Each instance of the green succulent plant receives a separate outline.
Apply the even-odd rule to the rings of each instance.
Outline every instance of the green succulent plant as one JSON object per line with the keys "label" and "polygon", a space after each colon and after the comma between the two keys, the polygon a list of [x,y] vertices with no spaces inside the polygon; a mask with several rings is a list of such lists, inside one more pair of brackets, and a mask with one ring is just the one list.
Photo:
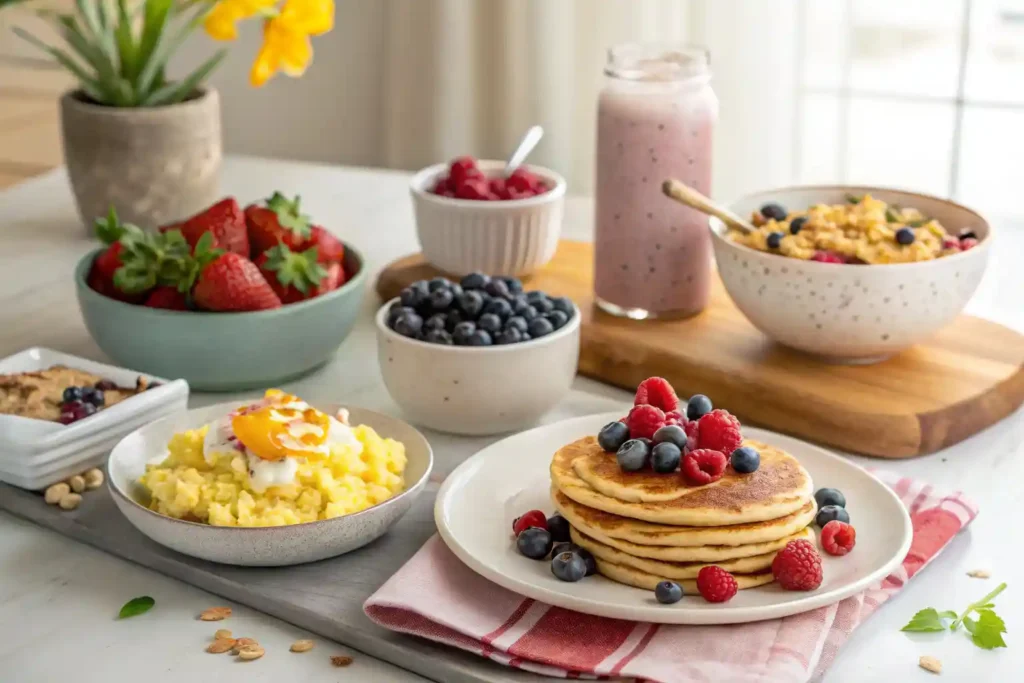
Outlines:
{"label": "green succulent plant", "polygon": [[[183,79],[171,81],[167,79],[165,71],[168,61],[195,29],[202,25],[203,19],[214,3],[207,0],[146,0],[139,2],[124,0],[76,0],[75,12],[60,12],[43,9],[35,10],[35,14],[53,25],[65,43],[61,46],[50,45],[23,29],[14,26],[15,34],[47,53],[75,77],[82,92],[95,103],[116,107],[150,107],[174,104],[190,98],[222,60],[227,51],[220,50]],[[29,0],[0,0],[0,8],[26,2]]]}

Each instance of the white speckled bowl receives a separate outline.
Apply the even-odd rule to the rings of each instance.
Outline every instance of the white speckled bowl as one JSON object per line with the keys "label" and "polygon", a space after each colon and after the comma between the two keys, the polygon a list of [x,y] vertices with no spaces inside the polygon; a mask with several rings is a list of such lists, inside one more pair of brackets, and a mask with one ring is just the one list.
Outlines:
{"label": "white speckled bowl", "polygon": [[713,244],[719,273],[732,300],[757,328],[782,344],[837,362],[864,363],[879,361],[924,340],[954,319],[962,310],[978,286],[985,268],[992,239],[990,224],[974,211],[953,202],[928,195],[876,187],[854,186],[806,186],[767,191],[746,196],[728,206],[743,217],[770,201],[780,204],[790,211],[820,203],[844,203],[847,195],[870,193],[873,197],[917,209],[934,218],[954,234],[965,227],[977,232],[979,244],[971,250],[939,259],[908,264],[854,265],[811,262],[754,250],[725,239],[725,225],[711,217]]}
{"label": "white speckled bowl", "polygon": [[413,422],[443,432],[471,435],[491,435],[519,430],[533,425],[570,391],[578,365],[581,315],[577,307],[568,324],[546,336],[517,344],[482,347],[450,346],[429,343],[401,336],[386,326],[387,310],[395,300],[391,300],[381,307],[376,316],[379,361],[385,385],[392,397]]}
{"label": "white speckled bowl", "polygon": [[[167,454],[166,444],[174,433],[199,427],[217,419],[244,403],[244,399],[190,411],[156,421],[129,434],[112,450],[108,463],[108,486],[116,505],[134,526],[155,542],[187,555],[220,563],[245,566],[284,566],[306,563],[341,555],[367,544],[381,536],[406,513],[427,482],[433,463],[432,450],[423,435],[409,425],[395,418],[361,408],[350,408],[350,423],[371,425],[382,437],[391,437],[405,444],[408,461],[405,473],[407,489],[395,497],[363,511],[332,519],[286,526],[253,528],[221,527],[169,518],[150,510],[138,501],[146,500],[147,491],[137,483],[147,464],[160,462]],[[341,406],[317,406],[333,415]]]}

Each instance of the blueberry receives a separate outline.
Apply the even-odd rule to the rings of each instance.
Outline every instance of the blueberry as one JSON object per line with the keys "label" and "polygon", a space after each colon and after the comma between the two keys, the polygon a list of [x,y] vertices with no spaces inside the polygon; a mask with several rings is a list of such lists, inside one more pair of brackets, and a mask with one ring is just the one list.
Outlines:
{"label": "blueberry", "polygon": [[479,316],[483,309],[484,305],[484,300],[480,292],[471,290],[463,293],[458,300],[458,308],[469,318],[475,318]]}
{"label": "blueberry", "polygon": [[834,505],[827,505],[819,509],[815,519],[815,524],[820,527],[824,527],[829,521],[837,520],[846,523],[850,523],[850,517],[845,508]]}
{"label": "blueberry", "polygon": [[730,461],[733,468],[737,473],[746,474],[752,473],[758,469],[760,464],[760,456],[757,450],[748,446],[744,446],[733,451],[730,457]]}
{"label": "blueberry", "polygon": [[977,235],[974,231],[969,228],[965,228],[960,231],[958,238],[961,239],[977,239]]}
{"label": "blueberry", "polygon": [[582,548],[578,548],[574,551],[584,560],[586,567],[586,576],[590,576],[597,573],[597,567],[595,557],[587,550]]}
{"label": "blueberry", "polygon": [[105,396],[103,391],[92,387],[86,387],[82,389],[82,400],[97,407],[103,407],[105,402]]}
{"label": "blueberry", "polygon": [[77,386],[68,386],[63,392],[62,397],[63,403],[69,403],[82,400],[83,397],[82,388]]}
{"label": "blueberry", "polygon": [[644,437],[640,437],[636,439],[646,445],[649,450],[653,449],[655,444],[651,439]]}
{"label": "blueberry", "polygon": [[618,451],[621,446],[629,439],[629,428],[622,422],[616,421],[607,424],[601,429],[597,437],[598,443],[604,451],[612,453]]}
{"label": "blueberry", "polygon": [[453,345],[453,340],[452,335],[444,329],[429,329],[424,336],[424,341],[431,343],[446,345]]}
{"label": "blueberry", "polygon": [[406,313],[401,316],[395,321],[394,330],[399,334],[408,337],[413,338],[417,337],[421,330],[423,325],[423,318],[416,313]]}
{"label": "blueberry", "polygon": [[568,323],[568,317],[564,312],[557,310],[553,310],[544,316],[552,325],[555,330],[559,329]]}
{"label": "blueberry", "polygon": [[396,301],[388,311],[387,318],[387,325],[393,329],[394,328],[394,324],[401,315],[411,313],[415,314],[416,312],[414,308],[403,306],[400,301]]}
{"label": "blueberry", "polygon": [[649,446],[639,439],[631,439],[624,442],[621,447],[617,450],[616,455],[619,466],[624,471],[638,471],[643,468],[646,464],[650,454],[650,450]]}
{"label": "blueberry", "polygon": [[786,210],[780,205],[776,203],[767,203],[761,207],[760,212],[765,218],[773,219],[777,221],[784,221],[787,216]]}
{"label": "blueberry", "polygon": [[452,291],[446,287],[445,288],[437,289],[430,293],[429,302],[432,309],[439,312],[447,310],[452,304],[454,299]]}
{"label": "blueberry", "polygon": [[447,312],[446,328],[450,333],[454,332],[455,327],[466,319],[465,315],[457,309],[452,309]]}
{"label": "blueberry", "polygon": [[554,557],[551,562],[551,570],[555,577],[563,581],[571,582],[575,582],[580,580],[586,576],[586,564],[579,554],[572,552],[564,552]]}
{"label": "blueberry", "polygon": [[547,295],[543,292],[538,290],[534,290],[526,293],[526,297],[528,302],[532,304],[541,299],[547,298]]}
{"label": "blueberry", "polygon": [[523,287],[522,283],[518,278],[512,277],[506,277],[501,279],[505,282],[507,288],[512,295],[517,295],[523,292]]}
{"label": "blueberry", "polygon": [[535,527],[530,527],[520,532],[516,539],[517,548],[521,554],[532,559],[540,560],[545,558],[551,550],[552,544],[552,539],[550,533],[546,530]]}
{"label": "blueberry", "polygon": [[557,543],[565,542],[569,541],[570,535],[569,531],[570,527],[568,521],[559,514],[555,514],[547,519],[547,528],[552,537],[553,541]]}
{"label": "blueberry", "polygon": [[458,345],[467,345],[469,339],[474,333],[476,331],[476,327],[474,323],[470,321],[465,321],[457,324],[452,333],[454,343]]}
{"label": "blueberry", "polygon": [[767,236],[766,241],[767,246],[771,249],[777,249],[780,247],[783,234],[779,232],[772,232]]}
{"label": "blueberry", "polygon": [[571,300],[567,297],[552,297],[550,300],[555,310],[565,313],[568,318],[571,318],[574,313],[575,308]]}
{"label": "blueberry", "polygon": [[846,504],[845,496],[838,489],[832,488],[820,488],[814,495],[815,500],[819,508],[823,508],[827,506],[836,506],[845,508]]}
{"label": "blueberry", "polygon": [[420,288],[411,286],[402,290],[400,294],[400,300],[403,306],[411,308],[417,308],[423,304],[429,295],[429,293]]}
{"label": "blueberry", "polygon": [[520,305],[514,305],[513,310],[514,314],[521,317],[527,321],[531,320],[539,315],[535,307],[527,303]]}
{"label": "blueberry", "polygon": [[503,320],[512,315],[512,308],[510,303],[504,299],[496,298],[486,304],[484,308],[484,313],[490,313],[496,315]]}
{"label": "blueberry", "polygon": [[522,335],[517,328],[508,328],[494,336],[494,343],[498,345],[506,345],[522,342]]}
{"label": "blueberry", "polygon": [[551,552],[553,556],[566,552],[577,552],[582,549],[570,540],[565,542],[554,542]]}
{"label": "blueberry", "polygon": [[655,444],[666,443],[671,443],[681,450],[686,449],[688,438],[684,429],[676,425],[668,425],[659,429],[654,433],[653,440]]}
{"label": "blueberry", "polygon": [[445,278],[441,277],[437,277],[432,279],[428,282],[428,288],[431,293],[439,289],[444,288],[449,288],[452,283]]}
{"label": "blueberry", "polygon": [[665,442],[655,444],[651,452],[651,456],[652,468],[655,472],[665,474],[673,472],[678,468],[682,457],[682,452],[680,448],[672,443]]}
{"label": "blueberry", "polygon": [[553,332],[554,328],[551,322],[547,318],[538,317],[528,322],[528,331],[532,338],[536,338],[544,336]]}
{"label": "blueberry", "polygon": [[554,310],[554,306],[550,299],[545,296],[532,303],[533,307],[537,310],[538,313],[543,314],[548,313]]}
{"label": "blueberry", "polygon": [[506,330],[511,329],[517,329],[520,333],[524,333],[528,331],[528,320],[521,316],[517,315],[508,318],[505,322],[504,326]]}
{"label": "blueberry", "polygon": [[530,341],[532,338],[530,334],[528,333],[523,333],[521,336],[521,341],[526,342],[526,341]]}
{"label": "blueberry", "polygon": [[679,601],[683,596],[684,592],[682,588],[678,583],[670,581],[661,581],[656,585],[655,592],[655,596],[657,601],[662,604],[673,604]]}
{"label": "blueberry", "polygon": [[484,330],[490,334],[494,334],[498,332],[502,329],[502,321],[497,315],[490,313],[485,313],[478,318],[477,325],[478,329]]}
{"label": "blueberry", "polygon": [[484,290],[493,297],[505,299],[511,299],[511,293],[507,284],[503,280],[493,279],[484,287]]}
{"label": "blueberry", "polygon": [[914,231],[910,228],[904,227],[896,231],[895,236],[897,242],[902,245],[909,245],[913,243],[915,239]]}
{"label": "blueberry", "polygon": [[485,274],[478,272],[474,272],[464,276],[461,280],[461,287],[466,290],[477,290],[482,289],[490,282],[490,278]]}
{"label": "blueberry", "polygon": [[789,227],[790,233],[794,235],[799,233],[802,228],[807,221],[806,217],[801,216],[796,218],[791,221]]}
{"label": "blueberry", "polygon": [[429,317],[424,321],[423,328],[425,331],[436,330],[446,330],[447,316],[443,313],[438,313]]}
{"label": "blueberry", "polygon": [[469,336],[466,341],[466,345],[471,346],[489,346],[493,344],[492,336],[486,331],[479,328]]}
{"label": "blueberry", "polygon": [[689,420],[697,420],[704,415],[712,411],[713,407],[709,398],[704,395],[698,394],[691,397],[687,402],[686,415]]}

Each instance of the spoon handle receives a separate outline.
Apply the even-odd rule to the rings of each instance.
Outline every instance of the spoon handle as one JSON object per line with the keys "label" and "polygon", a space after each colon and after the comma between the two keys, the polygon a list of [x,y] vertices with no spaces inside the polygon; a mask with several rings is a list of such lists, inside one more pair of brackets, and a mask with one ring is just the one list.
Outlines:
{"label": "spoon handle", "polygon": [[662,188],[665,195],[681,203],[697,210],[705,214],[717,217],[730,228],[746,233],[752,232],[756,229],[750,222],[738,216],[686,184],[674,179],[666,179],[663,184]]}
{"label": "spoon handle", "polygon": [[544,132],[543,128],[539,125],[534,125],[528,129],[510,157],[504,169],[504,173],[505,177],[510,176],[523,162],[529,154],[539,142],[543,136]]}

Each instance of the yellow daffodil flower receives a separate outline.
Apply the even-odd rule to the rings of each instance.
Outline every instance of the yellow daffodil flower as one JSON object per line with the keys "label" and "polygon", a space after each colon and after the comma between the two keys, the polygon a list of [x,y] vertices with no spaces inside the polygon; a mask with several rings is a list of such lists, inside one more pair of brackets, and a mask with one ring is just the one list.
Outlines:
{"label": "yellow daffodil flower", "polygon": [[204,29],[214,40],[228,41],[235,40],[238,36],[236,24],[239,21],[270,12],[276,13],[276,5],[279,0],[218,0],[204,19]]}
{"label": "yellow daffodil flower", "polygon": [[313,53],[310,36],[323,34],[333,29],[334,9],[334,0],[286,0],[280,12],[266,21],[264,25],[264,38],[262,46],[253,65],[250,76],[251,83],[256,87],[262,86],[280,70],[293,77],[301,76],[312,60]]}

